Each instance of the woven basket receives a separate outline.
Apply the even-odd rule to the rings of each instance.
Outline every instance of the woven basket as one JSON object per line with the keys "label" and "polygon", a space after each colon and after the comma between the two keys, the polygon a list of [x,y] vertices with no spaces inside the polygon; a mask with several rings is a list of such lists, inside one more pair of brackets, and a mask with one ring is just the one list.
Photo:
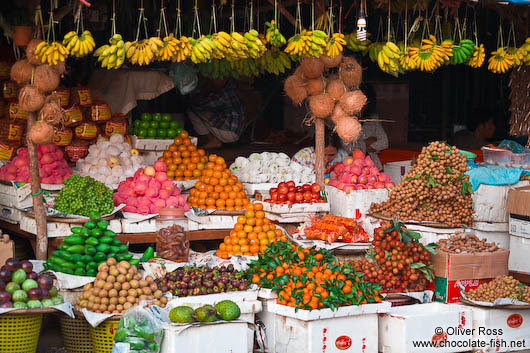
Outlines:
{"label": "woven basket", "polygon": [[92,341],[94,353],[110,353],[112,349],[114,337],[116,333],[118,326],[119,320],[107,320],[96,327],[90,327],[90,333]]}
{"label": "woven basket", "polygon": [[69,353],[93,353],[93,347],[92,338],[90,332],[90,326],[84,318],[72,318],[66,315],[61,315],[60,318],[61,330],[65,346],[65,347]]}
{"label": "woven basket", "polygon": [[43,316],[42,314],[31,314],[25,315],[11,314],[13,315],[7,314],[0,315],[0,353],[34,353],[37,348]]}

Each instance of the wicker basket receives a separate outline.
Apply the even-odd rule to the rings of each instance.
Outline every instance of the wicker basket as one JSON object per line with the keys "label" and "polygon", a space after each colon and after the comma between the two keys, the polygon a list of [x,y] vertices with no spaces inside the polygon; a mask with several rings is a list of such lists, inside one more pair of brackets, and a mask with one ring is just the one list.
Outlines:
{"label": "wicker basket", "polygon": [[60,315],[61,330],[65,346],[68,352],[69,353],[93,353],[93,347],[92,338],[90,332],[90,326],[86,320],[82,317],[72,318],[66,315]]}
{"label": "wicker basket", "polygon": [[112,349],[114,337],[116,333],[118,326],[119,320],[107,320],[96,327],[90,327],[90,333],[92,341],[94,353],[110,353]]}
{"label": "wicker basket", "polygon": [[0,315],[0,353],[34,353],[37,348],[43,316],[43,314],[30,314],[26,315],[10,314],[6,314]]}

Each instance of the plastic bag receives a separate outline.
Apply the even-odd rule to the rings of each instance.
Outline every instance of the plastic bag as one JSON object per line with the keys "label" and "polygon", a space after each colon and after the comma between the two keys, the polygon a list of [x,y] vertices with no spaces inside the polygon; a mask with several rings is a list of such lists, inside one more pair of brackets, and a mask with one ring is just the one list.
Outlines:
{"label": "plastic bag", "polygon": [[525,150],[524,146],[523,146],[518,143],[514,141],[505,139],[506,140],[501,141],[501,143],[497,146],[500,148],[506,149],[514,153],[523,153],[526,151]]}
{"label": "plastic bag", "polygon": [[164,332],[161,321],[153,315],[152,311],[142,305],[138,305],[131,308],[124,313],[118,325],[118,329],[115,335],[112,353],[159,353]]}
{"label": "plastic bag", "polygon": [[174,63],[172,66],[173,77],[174,83],[177,88],[182,95],[186,95],[190,93],[197,87],[198,83],[198,78],[196,69],[192,66],[182,62],[183,63]]}

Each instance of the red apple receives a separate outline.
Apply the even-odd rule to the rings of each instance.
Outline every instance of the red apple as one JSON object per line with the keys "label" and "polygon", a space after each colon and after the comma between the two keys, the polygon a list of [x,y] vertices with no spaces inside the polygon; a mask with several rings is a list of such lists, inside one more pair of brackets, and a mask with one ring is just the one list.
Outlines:
{"label": "red apple", "polygon": [[279,200],[278,199],[278,193],[271,193],[270,195],[272,200],[275,201]]}
{"label": "red apple", "polygon": [[302,193],[304,191],[302,186],[296,186],[295,188],[295,192],[300,193],[298,192]]}
{"label": "red apple", "polygon": [[296,187],[295,186],[292,186],[288,187],[288,192],[296,192]]}
{"label": "red apple", "polygon": [[278,195],[278,201],[283,202],[285,202],[287,199],[287,194],[284,194],[282,193]]}
{"label": "red apple", "polygon": [[287,196],[287,200],[292,202],[293,201],[295,200],[295,193],[293,192],[288,192]]}
{"label": "red apple", "polygon": [[287,185],[290,189],[290,187],[294,187],[295,185],[294,181],[290,180],[292,181],[288,181],[287,184]]}
{"label": "red apple", "polygon": [[314,183],[311,185],[311,189],[312,191],[317,193],[321,191],[321,188],[319,184],[318,183]]}
{"label": "red apple", "polygon": [[367,176],[365,175],[361,175],[358,179],[358,183],[361,184],[367,184],[368,180],[367,181]]}
{"label": "red apple", "polygon": [[312,200],[318,200],[320,198],[320,194],[317,192],[312,192],[311,196]]}
{"label": "red apple", "polygon": [[295,200],[298,202],[302,202],[304,200],[304,196],[303,193],[299,192],[297,192],[295,196]]}
{"label": "red apple", "polygon": [[349,183],[352,184],[358,184],[358,176],[354,174],[350,176]]}
{"label": "red apple", "polygon": [[286,186],[280,186],[279,185],[278,190],[279,195],[286,195],[289,191],[288,187]]}
{"label": "red apple", "polygon": [[311,191],[305,191],[303,195],[304,200],[307,201],[311,201],[312,197],[312,195]]}
{"label": "red apple", "polygon": [[281,187],[287,187],[287,183],[283,182],[280,182],[278,185],[278,189]]}
{"label": "red apple", "polygon": [[271,203],[273,203],[273,200],[271,199],[265,199],[264,202]]}
{"label": "red apple", "polygon": [[311,185],[307,184],[304,184],[302,187],[304,191],[311,191]]}

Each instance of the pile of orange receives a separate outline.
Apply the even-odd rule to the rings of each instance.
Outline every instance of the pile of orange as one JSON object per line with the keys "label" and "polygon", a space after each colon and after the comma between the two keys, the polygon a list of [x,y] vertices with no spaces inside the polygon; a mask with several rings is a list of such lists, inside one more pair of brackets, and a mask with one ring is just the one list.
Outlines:
{"label": "pile of orange", "polygon": [[279,229],[266,217],[261,203],[256,203],[246,205],[246,211],[244,216],[239,216],[235,225],[229,236],[225,237],[223,243],[220,244],[217,253],[218,257],[225,259],[232,255],[256,256],[266,250],[269,244],[279,241],[286,241],[287,239],[283,232]]}
{"label": "pile of orange", "polygon": [[188,206],[205,209],[217,209],[231,211],[242,210],[250,203],[248,199],[242,185],[236,176],[232,175],[226,164],[224,159],[214,154],[210,154],[207,158],[208,159],[202,172],[202,175],[190,191],[190,195],[187,200]]}
{"label": "pile of orange", "polygon": [[192,144],[187,131],[183,130],[174,140],[174,141],[168,148],[159,159],[164,161],[167,166],[166,174],[170,180],[195,180],[201,177],[208,161],[205,150],[199,149],[194,145]]}

